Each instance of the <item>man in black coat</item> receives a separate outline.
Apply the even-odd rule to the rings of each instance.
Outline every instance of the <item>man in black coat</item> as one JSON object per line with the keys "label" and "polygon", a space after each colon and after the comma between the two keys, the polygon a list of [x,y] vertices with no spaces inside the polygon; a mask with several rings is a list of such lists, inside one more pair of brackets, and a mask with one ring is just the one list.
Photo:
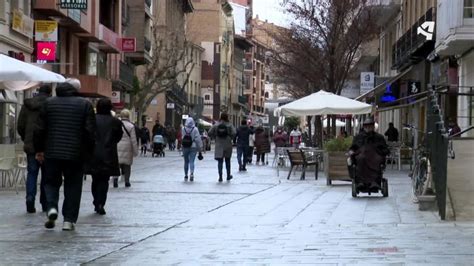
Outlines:
{"label": "man in black coat", "polygon": [[[35,97],[29,99],[25,99],[19,115],[17,130],[24,144],[24,150],[27,156],[27,169],[26,192],[26,207],[28,213],[36,213],[35,205],[35,201],[37,189],[37,180],[40,168],[44,177],[44,168],[35,158],[36,152],[33,143],[34,126],[39,115],[41,109],[47,98],[51,96],[51,86],[47,85],[44,85],[39,88],[38,93]],[[40,204],[41,202],[43,212],[47,212],[47,207],[44,189],[44,180],[46,179],[41,177],[40,188]]]}
{"label": "man in black coat", "polygon": [[356,163],[357,181],[362,184],[369,184],[371,189],[377,187],[381,180],[381,164],[384,164],[385,158],[390,152],[383,136],[380,134],[374,131],[375,121],[371,118],[369,118],[364,121],[364,131],[361,131],[353,140],[350,152]]}
{"label": "man in black coat", "polygon": [[387,130],[384,135],[387,136],[387,140],[390,142],[398,142],[399,136],[398,130],[395,128],[393,123],[391,121],[389,124],[389,128]]}
{"label": "man in black coat", "polygon": [[85,160],[92,156],[95,141],[96,125],[94,110],[91,103],[85,99],[78,96],[80,81],[73,79],[68,82],[59,84],[56,89],[57,96],[48,99],[41,110],[34,132],[34,144],[37,160],[44,163],[46,175],[45,186],[46,198],[48,206],[46,228],[54,228],[58,213],[59,191],[62,183],[62,179],[64,175],[64,200],[62,210],[64,218],[63,230],[68,231],[73,230],[79,214]]}
{"label": "man in black coat", "polygon": [[111,100],[107,98],[101,98],[97,103],[96,109],[97,113],[96,118],[96,139],[93,159],[88,164],[86,172],[92,175],[92,182],[91,189],[93,197],[94,211],[101,215],[105,215],[106,213],[104,207],[106,202],[110,176],[119,176],[120,172],[117,149],[117,145],[121,140],[123,133],[121,121],[110,114],[113,107]]}

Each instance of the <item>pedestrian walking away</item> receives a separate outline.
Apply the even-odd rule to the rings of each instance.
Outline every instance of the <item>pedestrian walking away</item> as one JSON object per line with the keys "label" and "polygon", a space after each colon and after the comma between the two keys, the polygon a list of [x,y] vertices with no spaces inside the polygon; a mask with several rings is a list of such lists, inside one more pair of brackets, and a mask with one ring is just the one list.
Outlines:
{"label": "pedestrian walking away", "polygon": [[219,177],[218,181],[221,182],[223,181],[223,164],[225,160],[227,177],[227,181],[229,181],[233,178],[231,174],[231,167],[232,145],[232,141],[236,133],[235,129],[229,122],[228,116],[226,113],[222,113],[220,117],[220,121],[211,127],[209,134],[210,137],[215,138],[215,158],[218,162],[218,171]]}
{"label": "pedestrian walking away", "polygon": [[256,129],[255,134],[255,146],[257,157],[256,164],[258,165],[261,160],[262,164],[262,165],[266,164],[265,158],[265,154],[271,152],[270,142],[268,134],[267,134],[262,126],[260,126]]}
{"label": "pedestrian walking away", "polygon": [[246,167],[247,161],[247,152],[249,148],[249,141],[250,137],[253,133],[247,124],[247,122],[245,119],[241,121],[241,125],[237,130],[236,134],[235,141],[237,148],[237,158],[239,166],[239,171],[247,171]]}
{"label": "pedestrian walking away", "polygon": [[97,102],[96,111],[97,109],[96,120],[96,139],[94,153],[92,160],[86,165],[86,173],[92,175],[92,181],[91,190],[93,198],[94,211],[99,214],[104,215],[106,214],[105,208],[110,178],[112,176],[119,176],[120,172],[117,149],[117,145],[122,138],[123,134],[121,121],[110,114],[113,107],[111,100],[107,98],[102,98]]}
{"label": "pedestrian walking away", "polygon": [[[130,112],[127,108],[121,111],[120,116],[122,120],[122,125],[123,134],[121,139],[117,146],[118,154],[118,158],[122,176],[125,182],[125,187],[130,187],[131,185],[130,181],[131,171],[131,167],[133,163],[133,158],[138,155],[138,147],[135,134],[134,125],[130,121]],[[118,178],[114,177],[114,187],[118,187]]]}
{"label": "pedestrian walking away", "polygon": [[201,136],[198,129],[195,125],[194,118],[188,117],[185,123],[185,127],[182,128],[182,149],[184,161],[184,174],[185,172],[184,180],[187,181],[188,179],[188,173],[190,170],[189,180],[194,181],[195,158],[198,152],[200,153],[202,149],[203,145],[202,141]]}
{"label": "pedestrian walking away", "polygon": [[150,139],[150,133],[149,129],[145,126],[143,126],[140,131],[141,149],[141,150],[140,154],[146,157],[147,150],[149,149]]}
{"label": "pedestrian walking away", "polygon": [[247,150],[247,154],[246,158],[247,160],[247,164],[252,164],[253,158],[254,149],[255,135],[255,129],[251,124],[250,127],[249,127],[252,133],[249,137],[249,149]]}
{"label": "pedestrian walking away", "polygon": [[68,231],[74,230],[79,213],[82,190],[84,162],[92,157],[95,141],[96,124],[94,111],[91,103],[85,99],[78,96],[81,83],[76,79],[68,79],[67,82],[59,84],[56,89],[57,96],[47,100],[40,112],[33,135],[36,154],[36,159],[44,164],[45,170],[45,188],[47,204],[47,217],[46,228],[54,228],[58,213],[59,192],[64,176],[64,199],[61,213],[64,217],[63,230]]}
{"label": "pedestrian walking away", "polygon": [[47,212],[47,205],[44,188],[45,186],[45,176],[44,165],[38,162],[35,157],[36,153],[33,142],[34,127],[40,113],[40,111],[47,99],[47,98],[51,96],[51,86],[47,85],[42,85],[38,91],[38,95],[30,99],[25,99],[19,115],[17,130],[24,144],[24,148],[27,158],[27,169],[26,192],[26,208],[28,213],[36,213],[35,203],[37,188],[37,181],[39,172],[41,168],[42,176],[40,186],[40,202],[43,212]]}

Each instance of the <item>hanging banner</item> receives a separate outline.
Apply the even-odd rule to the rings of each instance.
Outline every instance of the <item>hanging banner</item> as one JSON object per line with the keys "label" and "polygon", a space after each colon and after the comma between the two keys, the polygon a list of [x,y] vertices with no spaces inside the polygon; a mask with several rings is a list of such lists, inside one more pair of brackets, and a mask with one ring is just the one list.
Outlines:
{"label": "hanging banner", "polygon": [[79,9],[83,10],[87,9],[87,0],[60,0],[60,8],[65,9]]}
{"label": "hanging banner", "polygon": [[42,42],[38,42],[37,45],[37,60],[54,61],[56,60],[56,43],[50,43]]}
{"label": "hanging banner", "polygon": [[35,23],[35,39],[36,41],[45,42],[57,42],[58,40],[58,24],[56,21],[40,20],[36,20]]}
{"label": "hanging banner", "polygon": [[121,46],[121,48],[120,46],[122,52],[135,52],[136,50],[136,39],[134,38],[121,38],[120,40]]}

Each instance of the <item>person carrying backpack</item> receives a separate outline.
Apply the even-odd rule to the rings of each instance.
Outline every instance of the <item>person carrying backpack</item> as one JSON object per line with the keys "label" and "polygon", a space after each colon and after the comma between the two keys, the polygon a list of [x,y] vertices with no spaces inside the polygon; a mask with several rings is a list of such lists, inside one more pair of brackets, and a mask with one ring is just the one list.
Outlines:
{"label": "person carrying backpack", "polygon": [[181,132],[182,138],[181,143],[183,152],[184,162],[184,169],[185,175],[184,180],[187,181],[188,179],[188,170],[190,170],[189,180],[194,182],[194,170],[195,166],[194,164],[197,153],[201,151],[202,147],[202,142],[200,134],[198,129],[195,125],[194,118],[188,117],[185,123],[185,127],[183,127]]}
{"label": "person carrying backpack", "polygon": [[229,122],[227,113],[222,113],[220,117],[220,121],[217,123],[210,129],[209,134],[210,137],[215,138],[215,158],[218,162],[218,171],[219,177],[218,181],[221,182],[223,181],[222,177],[223,163],[225,159],[227,177],[227,181],[229,181],[233,178],[231,174],[231,165],[232,145],[232,141],[236,134],[236,130]]}

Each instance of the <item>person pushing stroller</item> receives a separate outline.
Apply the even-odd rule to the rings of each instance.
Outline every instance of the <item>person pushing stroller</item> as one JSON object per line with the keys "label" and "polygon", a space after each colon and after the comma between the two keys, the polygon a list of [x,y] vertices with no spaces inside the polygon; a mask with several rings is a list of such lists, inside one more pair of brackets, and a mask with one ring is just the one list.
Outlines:
{"label": "person pushing stroller", "polygon": [[152,157],[156,156],[155,155],[155,154],[159,157],[164,157],[165,155],[164,149],[166,145],[166,143],[164,137],[161,135],[155,135],[153,138],[153,148]]}

